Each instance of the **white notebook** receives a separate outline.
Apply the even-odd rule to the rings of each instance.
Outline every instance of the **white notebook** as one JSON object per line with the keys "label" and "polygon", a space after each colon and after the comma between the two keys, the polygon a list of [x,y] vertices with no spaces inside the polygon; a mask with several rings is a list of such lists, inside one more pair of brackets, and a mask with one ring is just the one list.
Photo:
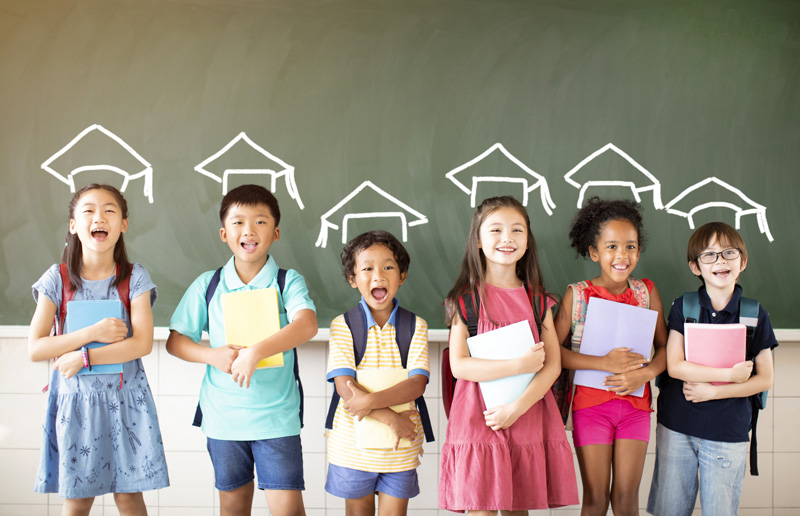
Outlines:
{"label": "white notebook", "polygon": [[[522,321],[466,339],[472,357],[484,359],[517,359],[527,350],[536,344],[528,321]],[[515,401],[529,385],[536,373],[530,373],[505,377],[491,381],[479,382],[480,389],[487,409]]]}

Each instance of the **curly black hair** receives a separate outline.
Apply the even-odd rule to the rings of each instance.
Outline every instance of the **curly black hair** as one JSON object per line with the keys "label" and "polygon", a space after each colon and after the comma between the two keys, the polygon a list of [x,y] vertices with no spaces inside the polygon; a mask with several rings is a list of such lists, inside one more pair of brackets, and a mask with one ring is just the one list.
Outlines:
{"label": "curly black hair", "polygon": [[410,257],[407,251],[400,241],[389,232],[381,230],[375,230],[363,233],[354,238],[346,245],[341,254],[341,259],[345,278],[349,281],[353,278],[355,274],[356,258],[358,253],[374,245],[382,245],[388,248],[392,252],[401,274],[408,271],[410,263]]}
{"label": "curly black hair", "polygon": [[644,250],[645,238],[641,205],[629,200],[604,200],[594,196],[587,200],[585,204],[576,214],[571,224],[569,235],[571,245],[579,255],[585,258],[589,256],[589,248],[595,246],[604,224],[612,220],[628,220],[637,231],[639,248]]}

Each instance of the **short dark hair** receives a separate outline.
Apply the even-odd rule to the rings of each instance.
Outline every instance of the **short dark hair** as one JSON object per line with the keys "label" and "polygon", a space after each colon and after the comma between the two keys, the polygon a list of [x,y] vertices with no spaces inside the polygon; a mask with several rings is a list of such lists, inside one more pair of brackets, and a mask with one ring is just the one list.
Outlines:
{"label": "short dark hair", "polygon": [[220,221],[224,227],[226,217],[230,207],[235,205],[250,206],[264,205],[269,209],[271,214],[275,221],[275,226],[278,227],[280,222],[280,211],[277,199],[270,191],[263,187],[258,185],[249,184],[237,187],[227,193],[222,200],[220,208]]}
{"label": "short dark hair", "polygon": [[349,241],[341,253],[341,259],[345,278],[349,281],[355,274],[356,257],[358,253],[374,245],[383,245],[393,252],[393,256],[398,265],[401,274],[408,271],[410,263],[410,257],[407,251],[400,241],[393,235],[387,231],[379,230],[366,232],[361,234]]}
{"label": "short dark hair", "polygon": [[604,200],[594,196],[587,200],[585,204],[577,213],[572,222],[569,233],[571,245],[579,255],[585,258],[589,256],[591,247],[596,247],[597,241],[604,226],[608,222],[614,220],[625,220],[631,223],[637,232],[638,243],[640,250],[644,250],[646,238],[643,226],[642,208],[639,204],[629,200]]}

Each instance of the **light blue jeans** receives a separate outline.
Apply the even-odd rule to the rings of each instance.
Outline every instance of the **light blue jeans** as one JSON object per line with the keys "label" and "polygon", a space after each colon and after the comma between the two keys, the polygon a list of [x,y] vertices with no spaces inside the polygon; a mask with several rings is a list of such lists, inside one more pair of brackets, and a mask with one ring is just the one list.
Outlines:
{"label": "light blue jeans", "polygon": [[659,424],[656,431],[656,459],[647,508],[647,512],[656,516],[690,516],[693,511],[699,490],[703,516],[735,516],[738,511],[747,459],[747,442],[731,443],[707,440],[672,431]]}

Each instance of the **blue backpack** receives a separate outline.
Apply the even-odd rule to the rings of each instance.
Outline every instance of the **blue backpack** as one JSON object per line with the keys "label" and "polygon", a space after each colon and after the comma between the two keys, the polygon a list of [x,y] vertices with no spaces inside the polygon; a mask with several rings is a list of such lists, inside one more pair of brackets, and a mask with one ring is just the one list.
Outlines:
{"label": "blue backpack", "polygon": [[[755,361],[758,350],[754,349],[754,332],[757,325],[759,310],[759,301],[741,296],[739,304],[739,323],[746,325],[746,360]],[[757,457],[757,423],[760,410],[764,409],[766,405],[768,390],[749,396],[751,408],[751,421],[750,425],[751,435],[750,460],[750,472],[752,476],[758,476]],[[698,321],[700,312],[699,297],[697,292],[687,292],[683,297],[683,310],[685,322],[694,323]],[[752,373],[755,374],[755,367]]]}
{"label": "blue backpack", "polygon": [[[294,351],[294,373],[295,379],[300,395],[300,402],[299,413],[301,428],[303,427],[304,403],[304,396],[303,389],[299,374],[298,357],[296,348]],[[214,273],[207,288],[205,297],[207,310],[210,303],[216,291],[220,280],[222,268],[218,268]],[[279,269],[277,275],[277,281],[280,294],[282,295],[284,290],[287,270],[283,269]],[[193,426],[201,427],[202,417],[202,411],[198,402],[193,423]]]}
{"label": "blue backpack", "polygon": [[[343,315],[345,322],[352,333],[353,347],[356,367],[360,364],[365,353],[367,337],[367,318],[363,307],[360,303]],[[396,342],[400,352],[402,367],[406,369],[411,340],[415,331],[416,315],[398,306],[396,317]],[[425,399],[421,396],[415,400],[427,443],[435,440]],[[339,403],[340,397],[335,386],[325,424],[326,429],[332,429],[335,412]]]}

